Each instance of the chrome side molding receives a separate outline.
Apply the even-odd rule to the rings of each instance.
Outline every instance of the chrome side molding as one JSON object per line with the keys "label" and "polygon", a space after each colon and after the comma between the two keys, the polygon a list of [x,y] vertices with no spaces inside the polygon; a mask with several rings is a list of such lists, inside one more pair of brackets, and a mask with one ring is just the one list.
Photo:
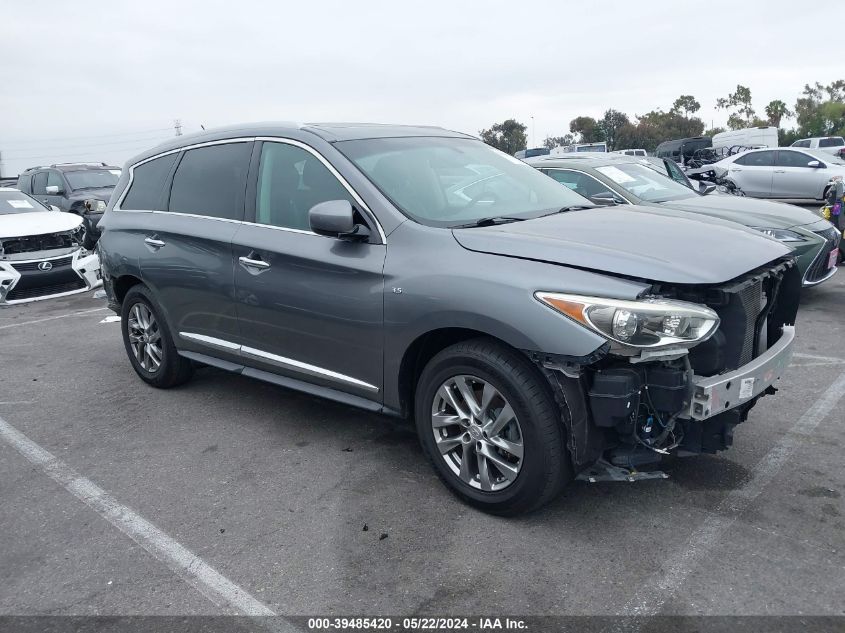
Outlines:
{"label": "chrome side molding", "polygon": [[261,350],[210,336],[189,332],[180,332],[179,336],[184,339],[202,344],[273,364],[281,368],[316,377],[330,380],[361,388],[375,393],[379,392],[379,387],[344,374]]}

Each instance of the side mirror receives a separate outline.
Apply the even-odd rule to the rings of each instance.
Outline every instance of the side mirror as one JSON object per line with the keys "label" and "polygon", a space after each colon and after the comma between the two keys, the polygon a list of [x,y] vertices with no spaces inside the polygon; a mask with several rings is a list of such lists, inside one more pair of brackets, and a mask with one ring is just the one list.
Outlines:
{"label": "side mirror", "polygon": [[309,223],[312,231],[316,234],[351,241],[366,241],[370,235],[369,229],[363,225],[355,223],[353,207],[348,200],[333,200],[320,203],[312,207],[309,211]]}
{"label": "side mirror", "polygon": [[54,205],[49,205],[51,210],[55,212],[61,212],[61,209],[58,207]]}
{"label": "side mirror", "polygon": [[616,205],[620,203],[620,198],[614,193],[610,191],[604,191],[588,197],[589,199],[597,204],[602,205]]}
{"label": "side mirror", "polygon": [[825,166],[820,162],[821,161],[816,160],[812,160],[807,163],[807,166],[813,168],[821,168]]}
{"label": "side mirror", "polygon": [[717,189],[716,185],[712,183],[706,183],[702,181],[699,181],[699,192],[703,195],[707,195],[711,193]]}
{"label": "side mirror", "polygon": [[58,186],[53,185],[49,186],[46,186],[45,190],[47,195],[59,195],[64,193],[63,190]]}

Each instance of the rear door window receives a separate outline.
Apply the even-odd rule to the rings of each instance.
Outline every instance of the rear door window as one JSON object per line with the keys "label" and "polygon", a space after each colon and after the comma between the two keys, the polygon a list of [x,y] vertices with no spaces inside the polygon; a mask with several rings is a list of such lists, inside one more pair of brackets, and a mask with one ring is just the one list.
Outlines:
{"label": "rear door window", "polygon": [[171,212],[193,214],[223,219],[242,220],[244,208],[243,202],[250,156],[253,144],[249,142],[234,142],[193,149],[185,152],[175,172],[171,189],[168,210]]}
{"label": "rear door window", "polygon": [[164,184],[178,155],[176,152],[147,162],[137,166],[133,170],[132,183],[121,205],[122,210],[165,210],[162,203]]}
{"label": "rear door window", "polygon": [[762,167],[769,167],[774,165],[774,151],[763,151],[759,152],[753,152],[743,155],[734,162],[739,165]]}

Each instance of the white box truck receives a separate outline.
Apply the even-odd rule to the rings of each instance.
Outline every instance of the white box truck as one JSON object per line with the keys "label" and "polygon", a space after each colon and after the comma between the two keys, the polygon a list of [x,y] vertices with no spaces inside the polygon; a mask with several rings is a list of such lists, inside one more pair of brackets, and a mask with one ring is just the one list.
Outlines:
{"label": "white box truck", "polygon": [[715,150],[719,148],[728,148],[737,146],[746,148],[765,147],[778,147],[778,128],[773,126],[760,126],[736,130],[732,130],[716,134],[712,138],[712,148]]}

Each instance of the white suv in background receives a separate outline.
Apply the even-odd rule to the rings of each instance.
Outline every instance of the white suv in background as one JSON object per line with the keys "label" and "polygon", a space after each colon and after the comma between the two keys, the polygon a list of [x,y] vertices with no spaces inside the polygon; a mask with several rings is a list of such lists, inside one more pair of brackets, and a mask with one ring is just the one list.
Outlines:
{"label": "white suv in background", "polygon": [[826,137],[814,137],[795,141],[791,146],[798,148],[812,149],[817,150],[831,154],[838,154],[845,146],[845,139],[841,136],[830,136]]}
{"label": "white suv in background", "polygon": [[81,217],[53,210],[21,191],[10,188],[0,188],[0,305],[23,303],[84,292],[101,285],[99,258],[96,254],[84,248],[82,244],[84,234]]}

